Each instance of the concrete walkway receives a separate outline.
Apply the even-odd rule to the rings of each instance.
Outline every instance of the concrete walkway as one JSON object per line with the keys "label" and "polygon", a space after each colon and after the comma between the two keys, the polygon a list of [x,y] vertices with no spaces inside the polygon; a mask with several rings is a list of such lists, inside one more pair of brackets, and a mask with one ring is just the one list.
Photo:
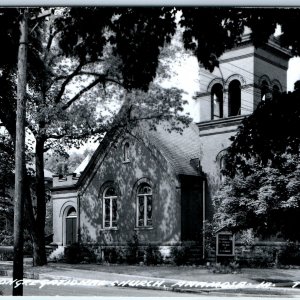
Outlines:
{"label": "concrete walkway", "polygon": [[[300,297],[300,269],[240,269],[233,273],[222,274],[214,272],[215,270],[204,267],[188,266],[179,267],[170,265],[156,266],[103,265],[89,264],[82,264],[72,265],[60,263],[50,263],[46,266],[40,267],[32,267],[27,263],[25,266],[25,272],[24,277],[45,281],[49,281],[49,284],[75,284],[81,285],[92,284],[106,286],[153,289],[174,291],[179,292],[189,292],[210,295],[225,295],[229,294],[240,295],[246,295],[291,296]],[[0,262],[0,275],[12,277],[12,262]]]}

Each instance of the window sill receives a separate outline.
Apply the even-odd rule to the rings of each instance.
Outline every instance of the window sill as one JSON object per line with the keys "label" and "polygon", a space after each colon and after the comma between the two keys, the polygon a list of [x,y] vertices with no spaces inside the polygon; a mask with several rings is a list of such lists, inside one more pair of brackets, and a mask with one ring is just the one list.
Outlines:
{"label": "window sill", "polygon": [[136,227],[133,229],[138,231],[139,230],[153,230],[154,229],[153,226],[148,226],[146,227]]}
{"label": "window sill", "polygon": [[100,231],[116,231],[119,229],[116,227],[109,227],[105,228],[101,228]]}

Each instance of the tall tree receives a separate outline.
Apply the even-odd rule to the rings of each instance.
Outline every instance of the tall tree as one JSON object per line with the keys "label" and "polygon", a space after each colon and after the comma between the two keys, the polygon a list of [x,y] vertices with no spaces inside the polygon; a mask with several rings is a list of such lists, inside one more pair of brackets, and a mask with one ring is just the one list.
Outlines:
{"label": "tall tree", "polygon": [[300,175],[299,171],[300,161],[299,151],[300,147],[300,135],[298,129],[300,125],[300,92],[297,90],[292,93],[279,95],[271,100],[262,102],[251,116],[247,117],[239,128],[237,134],[227,152],[225,173],[227,178],[224,184],[214,198],[216,210],[215,218],[219,224],[225,225],[236,231],[246,229],[253,228],[256,233],[263,236],[278,235],[282,237],[300,241],[300,235],[295,229],[300,213]]}
{"label": "tall tree", "polygon": [[20,35],[18,56],[17,101],[16,128],[15,157],[15,184],[14,207],[14,251],[13,274],[13,296],[23,296],[23,285],[18,285],[16,282],[23,279],[23,239],[24,223],[23,216],[25,200],[24,194],[25,180],[25,136],[26,96],[27,72],[27,59],[28,37],[28,11],[25,7],[21,14],[20,23]]}
{"label": "tall tree", "polygon": [[[35,199],[34,203],[27,197],[26,210],[29,217],[30,232],[33,242],[34,264],[41,265],[46,263],[44,235],[45,217],[44,157],[44,152],[50,149],[54,149],[58,152],[64,152],[63,145],[78,145],[92,134],[103,134],[110,128],[111,124],[108,117],[102,116],[95,109],[100,101],[111,95],[110,91],[114,89],[116,95],[116,86],[120,87],[119,95],[129,89],[119,70],[121,66],[120,58],[114,55],[108,44],[93,40],[102,50],[96,56],[87,54],[81,55],[81,50],[68,61],[57,42],[62,36],[62,29],[56,25],[56,17],[54,16],[46,20],[35,24],[34,34],[31,38],[31,46],[29,50],[31,71],[28,82],[28,111],[26,125],[29,138],[34,140],[32,147],[35,163]],[[153,86],[153,92],[164,100],[157,103],[155,109],[156,117],[162,117],[162,111],[166,112],[165,107],[178,114],[179,110],[173,109],[175,105],[181,105],[179,99],[176,94],[180,95],[180,91],[171,90],[161,94]],[[105,37],[108,33],[103,27],[100,31],[106,43]],[[10,114],[14,115],[14,107],[5,106]],[[124,111],[126,116],[132,107],[128,106]],[[141,99],[141,97],[130,96],[126,99]],[[89,106],[83,96],[89,96]],[[148,106],[153,105],[152,101],[148,101]],[[130,93],[125,95],[138,95],[135,93]],[[30,196],[30,189],[26,192]]]}

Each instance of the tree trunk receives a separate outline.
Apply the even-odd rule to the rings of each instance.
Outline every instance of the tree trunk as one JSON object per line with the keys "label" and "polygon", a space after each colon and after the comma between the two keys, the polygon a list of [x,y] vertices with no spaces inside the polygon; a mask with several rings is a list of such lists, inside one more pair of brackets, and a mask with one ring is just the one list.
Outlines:
{"label": "tree trunk", "polygon": [[13,296],[23,296],[23,284],[17,285],[16,283],[21,280],[23,280],[23,233],[24,229],[23,226],[24,196],[24,180],[25,158],[25,116],[26,102],[25,98],[26,90],[26,78],[27,56],[28,27],[27,24],[27,9],[24,9],[20,22],[20,40],[18,58],[18,72],[17,95],[17,111],[16,126],[15,161],[15,186],[14,209],[14,250],[13,273],[13,290],[12,292]]}
{"label": "tree trunk", "polygon": [[41,266],[47,264],[47,261],[45,247],[45,235],[44,231],[45,227],[46,209],[45,184],[44,186],[44,142],[45,142],[43,138],[36,138],[36,148],[35,159],[36,173],[35,177],[36,183],[36,207],[35,228],[31,228],[33,229],[31,233],[33,245],[33,264],[36,266]]}

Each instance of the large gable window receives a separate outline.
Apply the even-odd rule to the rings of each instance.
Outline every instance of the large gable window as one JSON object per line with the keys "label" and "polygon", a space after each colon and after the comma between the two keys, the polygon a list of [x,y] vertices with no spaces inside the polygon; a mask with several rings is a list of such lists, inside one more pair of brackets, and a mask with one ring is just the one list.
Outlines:
{"label": "large gable window", "polygon": [[152,190],[149,184],[143,183],[138,187],[137,200],[137,221],[136,223],[137,227],[147,227],[152,226]]}
{"label": "large gable window", "polygon": [[114,187],[109,187],[104,191],[103,200],[103,227],[106,228],[116,228],[117,226],[117,195]]}

